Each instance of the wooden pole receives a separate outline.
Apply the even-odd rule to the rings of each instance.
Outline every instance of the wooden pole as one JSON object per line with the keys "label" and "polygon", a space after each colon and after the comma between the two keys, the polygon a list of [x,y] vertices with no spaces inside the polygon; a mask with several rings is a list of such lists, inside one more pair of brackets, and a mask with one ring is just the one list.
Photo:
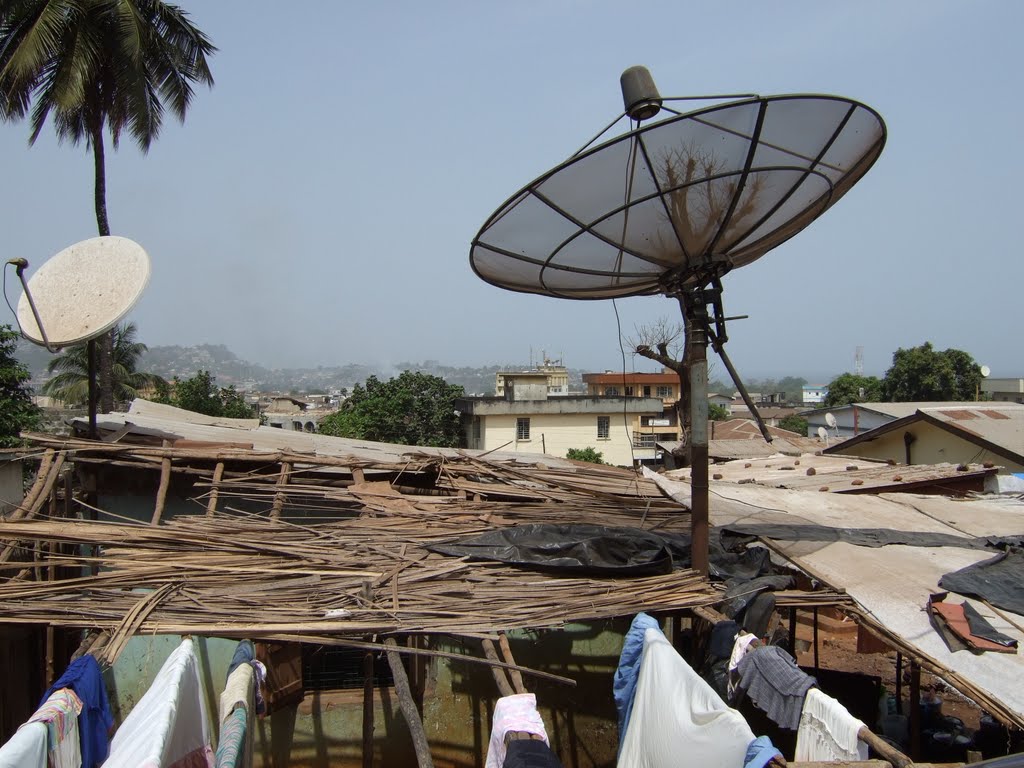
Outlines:
{"label": "wooden pole", "polygon": [[789,607],[789,626],[788,631],[789,645],[789,649],[794,658],[794,660],[797,657],[796,644],[797,610],[795,606]]}
{"label": "wooden pole", "polygon": [[819,669],[819,624],[818,620],[819,616],[818,609],[816,606],[813,610],[813,648],[814,666],[816,673]]}
{"label": "wooden pole", "polygon": [[[497,667],[491,667],[494,679],[502,697],[513,695],[515,692],[509,682],[508,678],[502,669]],[[493,662],[500,662],[493,641],[487,638],[483,638],[481,642],[486,657]]]}
{"label": "wooden pole", "polygon": [[284,489],[288,482],[292,466],[290,462],[282,461],[280,474],[277,483],[278,490],[274,498],[270,515],[272,519],[279,519],[285,502],[286,496]]}
{"label": "wooden pole", "polygon": [[[504,660],[511,665],[516,663],[506,636],[504,632],[499,632],[499,644]],[[511,679],[513,688],[517,694],[527,693],[522,675],[517,669],[509,669],[508,674]]]}
{"label": "wooden pole", "polygon": [[421,718],[412,697],[408,679],[398,651],[396,641],[392,638],[388,638],[383,642],[387,647],[386,653],[395,683],[396,693],[413,742],[419,768],[434,768],[429,745],[427,741]]}
{"label": "wooden pole", "polygon": [[95,339],[89,339],[87,343],[87,366],[88,388],[88,408],[89,424],[88,435],[91,440],[98,440],[97,417],[97,404],[98,398],[96,376],[96,366],[97,348]]}
{"label": "wooden pole", "polygon": [[[172,463],[170,457],[164,457],[161,462],[161,473],[156,497],[155,506],[151,522],[153,526],[159,525],[166,501],[172,469]],[[170,444],[166,439],[163,443],[164,447],[168,447]]]}
{"label": "wooden pole", "polygon": [[909,705],[910,755],[913,760],[919,759],[921,754],[920,742],[921,734],[920,689],[920,676],[921,670],[920,666],[915,660],[911,660],[910,669],[910,698]]}
{"label": "wooden pole", "polygon": [[222,480],[225,467],[224,462],[222,461],[217,463],[215,467],[211,485],[211,491],[207,506],[206,515],[211,516],[215,514],[219,495],[219,485]]}
{"label": "wooden pole", "polygon": [[372,768],[373,762],[373,741],[374,725],[373,694],[374,688],[373,681],[374,653],[368,652],[364,655],[363,666],[364,685],[362,733],[362,759],[363,768]]}
{"label": "wooden pole", "polygon": [[896,706],[896,710],[897,714],[903,714],[902,687],[903,687],[902,678],[903,661],[902,656],[902,652],[897,651],[896,656]]}
{"label": "wooden pole", "polygon": [[911,759],[864,726],[858,731],[858,739],[866,744],[878,755],[885,760],[892,764],[893,768],[908,768],[912,763]]}

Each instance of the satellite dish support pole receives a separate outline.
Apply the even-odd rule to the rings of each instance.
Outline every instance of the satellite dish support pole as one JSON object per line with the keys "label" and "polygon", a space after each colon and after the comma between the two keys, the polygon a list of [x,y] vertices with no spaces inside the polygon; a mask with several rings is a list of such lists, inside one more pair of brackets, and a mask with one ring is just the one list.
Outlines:
{"label": "satellite dish support pole", "polygon": [[690,396],[690,426],[689,446],[691,474],[691,567],[703,576],[707,576],[709,568],[709,534],[708,427],[708,382],[707,371],[708,317],[706,297],[702,288],[682,292],[679,296],[679,302],[690,327],[688,373]]}

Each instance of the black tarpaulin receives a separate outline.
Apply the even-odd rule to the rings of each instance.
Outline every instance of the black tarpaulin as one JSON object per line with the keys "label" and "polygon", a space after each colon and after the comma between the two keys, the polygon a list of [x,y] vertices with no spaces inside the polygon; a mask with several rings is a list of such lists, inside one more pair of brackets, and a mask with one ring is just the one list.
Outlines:
{"label": "black tarpaulin", "polygon": [[634,528],[601,526],[584,524],[529,524],[493,530],[475,537],[428,545],[428,550],[451,556],[497,561],[511,564],[610,575],[641,575],[670,573],[675,567],[687,567],[689,563],[689,539],[685,536],[664,536]]}
{"label": "black tarpaulin", "polygon": [[939,582],[941,588],[963,595],[980,598],[995,606],[1024,616],[1024,552],[1012,551],[951,573],[944,575]]}

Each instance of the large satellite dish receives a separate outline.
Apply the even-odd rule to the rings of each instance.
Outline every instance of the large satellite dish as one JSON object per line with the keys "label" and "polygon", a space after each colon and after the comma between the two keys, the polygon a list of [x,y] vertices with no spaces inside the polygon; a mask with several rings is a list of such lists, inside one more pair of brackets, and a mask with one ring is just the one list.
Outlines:
{"label": "large satellite dish", "polygon": [[[677,299],[687,327],[687,357],[678,369],[690,391],[688,450],[690,455],[692,559],[694,569],[708,573],[708,526],[707,343],[717,351],[769,443],[772,438],[722,347],[727,340],[721,278],[730,270],[747,265],[793,236],[836,203],[874,165],[886,141],[885,124],[876,111],[854,100],[828,95],[661,97],[647,69],[633,66],[620,77],[625,111],[585,147],[514,194],[489,217],[471,243],[470,262],[475,273],[489,283],[510,290],[570,299],[601,299],[660,293]],[[726,102],[684,113],[665,103],[692,100]],[[632,122],[625,133],[599,144],[603,135],[627,115]],[[669,116],[655,121],[664,110]]]}
{"label": "large satellite dish", "polygon": [[128,238],[107,236],[82,241],[62,250],[41,266],[29,280],[18,304],[17,319],[24,336],[35,343],[53,347],[62,347],[81,343],[97,337],[110,330],[127,315],[141,296],[150,278],[150,259],[141,246]]}
{"label": "large satellite dish", "polygon": [[633,129],[616,138],[583,151],[520,189],[487,220],[473,241],[470,258],[473,270],[485,281],[510,290],[574,299],[597,299],[673,292],[688,284],[701,283],[756,260],[797,233],[833,205],[868,171],[883,149],[887,131],[879,114],[861,103],[836,96],[794,95],[752,98],[680,114]]}

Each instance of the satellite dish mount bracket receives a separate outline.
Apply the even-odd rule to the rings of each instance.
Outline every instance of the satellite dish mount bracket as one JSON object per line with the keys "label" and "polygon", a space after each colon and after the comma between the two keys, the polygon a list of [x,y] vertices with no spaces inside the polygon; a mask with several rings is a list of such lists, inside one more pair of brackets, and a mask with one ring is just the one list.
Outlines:
{"label": "satellite dish mount bracket", "polygon": [[6,264],[15,266],[16,274],[22,285],[24,293],[27,299],[36,323],[41,335],[44,347],[51,353],[56,353],[61,348],[52,346],[49,341],[42,321],[27,282],[24,276],[25,271],[29,265],[27,260],[22,258],[8,260]]}

